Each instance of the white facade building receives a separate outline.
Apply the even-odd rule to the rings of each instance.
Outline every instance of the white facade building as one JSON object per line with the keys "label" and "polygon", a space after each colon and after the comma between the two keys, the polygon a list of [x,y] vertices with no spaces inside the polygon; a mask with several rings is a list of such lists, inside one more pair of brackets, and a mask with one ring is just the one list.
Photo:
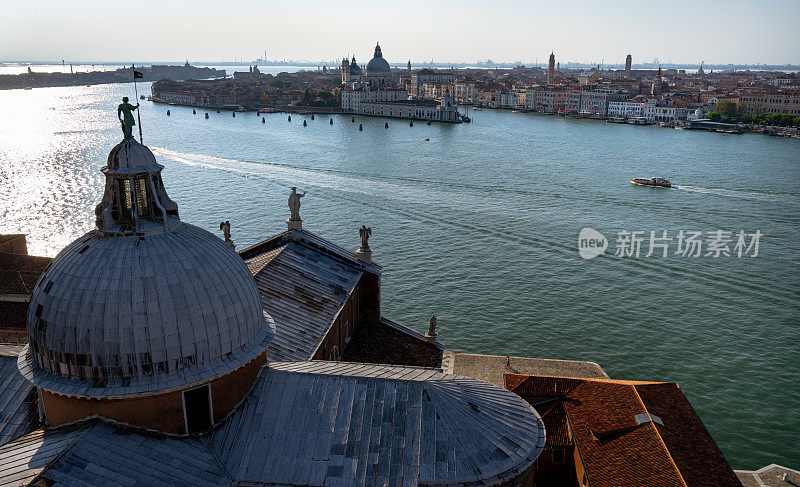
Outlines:
{"label": "white facade building", "polygon": [[608,117],[639,117],[644,118],[650,121],[654,120],[655,116],[656,100],[648,99],[641,97],[625,100],[614,100],[608,102]]}
{"label": "white facade building", "polygon": [[654,110],[654,121],[659,122],[664,122],[685,121],[689,112],[686,108],[671,106],[656,106]]}
{"label": "white facade building", "polygon": [[460,122],[461,118],[456,107],[453,103],[453,97],[445,96],[438,101],[432,100],[408,100],[386,101],[363,101],[358,104],[358,108],[352,109],[354,113],[362,115],[399,118],[448,122]]}
{"label": "white facade building", "polygon": [[342,90],[341,103],[342,108],[359,113],[361,104],[365,102],[392,102],[409,100],[408,93],[405,89],[394,88],[372,89],[368,87],[360,87],[358,88]]}

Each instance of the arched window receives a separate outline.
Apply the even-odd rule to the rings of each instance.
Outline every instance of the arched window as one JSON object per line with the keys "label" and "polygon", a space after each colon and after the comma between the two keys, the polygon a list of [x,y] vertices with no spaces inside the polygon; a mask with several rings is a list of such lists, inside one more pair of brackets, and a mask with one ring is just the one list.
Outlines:
{"label": "arched window", "polygon": [[332,361],[337,361],[339,360],[338,351],[338,347],[334,346],[331,351],[329,356],[329,360]]}

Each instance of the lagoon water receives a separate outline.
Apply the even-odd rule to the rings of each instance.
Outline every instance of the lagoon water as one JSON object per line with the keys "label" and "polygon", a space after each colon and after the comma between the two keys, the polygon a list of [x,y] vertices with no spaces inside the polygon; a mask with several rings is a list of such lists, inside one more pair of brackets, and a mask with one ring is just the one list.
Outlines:
{"label": "lagoon water", "polygon": [[[282,114],[266,115],[220,113],[172,107],[142,101],[144,140],[165,167],[163,178],[171,197],[179,204],[182,219],[217,233],[220,220],[231,221],[233,239],[241,248],[284,230],[289,187],[309,191],[301,209],[306,228],[352,249],[359,245],[358,227],[371,226],[375,260],[383,265],[383,313],[421,331],[433,311],[438,317],[440,338],[449,349],[468,352],[598,361],[612,378],[677,381],[734,467],[755,468],[774,462],[800,468],[800,387],[800,141],[749,134],[731,135],[631,126],[502,111],[471,111],[474,124],[432,125],[380,119],[343,116],[291,117]],[[93,208],[101,196],[104,182],[99,170],[112,146],[122,138],[114,111],[123,93],[133,98],[132,85],[101,86],[0,91],[0,233],[27,232],[30,253],[51,256],[93,226]],[[579,257],[578,234],[586,226],[602,233],[610,241],[607,253],[590,261]],[[702,231],[704,248],[700,257],[675,255],[679,231]],[[640,258],[613,255],[621,231],[644,232]],[[705,237],[717,230],[732,232],[731,256],[706,256]],[[761,232],[757,257],[735,255],[738,231]],[[665,176],[679,186],[672,189],[637,187],[627,181],[633,176]],[[659,250],[646,258],[651,231],[673,237],[665,259]],[[149,84],[142,84],[139,93],[149,94]]]}

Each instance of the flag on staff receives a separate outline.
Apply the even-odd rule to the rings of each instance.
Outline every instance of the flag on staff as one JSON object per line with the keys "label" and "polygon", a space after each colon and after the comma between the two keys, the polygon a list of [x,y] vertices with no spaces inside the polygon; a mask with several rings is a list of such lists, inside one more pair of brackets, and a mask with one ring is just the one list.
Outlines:
{"label": "flag on staff", "polygon": [[134,79],[143,79],[143,73],[139,71],[134,70],[133,72],[134,76]]}

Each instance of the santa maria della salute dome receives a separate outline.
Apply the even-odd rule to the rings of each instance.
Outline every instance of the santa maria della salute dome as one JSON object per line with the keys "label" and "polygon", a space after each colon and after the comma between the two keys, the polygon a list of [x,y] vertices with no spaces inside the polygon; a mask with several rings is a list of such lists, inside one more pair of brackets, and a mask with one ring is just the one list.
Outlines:
{"label": "santa maria della salute dome", "polygon": [[42,272],[31,294],[27,318],[27,344],[14,353],[12,369],[0,347],[0,380],[13,395],[0,390],[4,415],[0,416],[0,485],[245,485],[521,485],[531,479],[533,465],[545,445],[545,427],[535,409],[518,395],[481,380],[454,375],[443,368],[444,347],[437,341],[434,323],[426,336],[382,316],[380,305],[381,266],[373,261],[367,226],[361,228],[362,247],[349,251],[303,228],[299,202],[306,192],[290,192],[287,230],[236,252],[228,221],[220,225],[226,240],[180,220],[177,204],[168,197],[161,178],[163,168],[149,149],[131,137],[129,127],[124,140],[113,148],[104,167],[105,191],[95,211],[95,228],[65,247]]}

